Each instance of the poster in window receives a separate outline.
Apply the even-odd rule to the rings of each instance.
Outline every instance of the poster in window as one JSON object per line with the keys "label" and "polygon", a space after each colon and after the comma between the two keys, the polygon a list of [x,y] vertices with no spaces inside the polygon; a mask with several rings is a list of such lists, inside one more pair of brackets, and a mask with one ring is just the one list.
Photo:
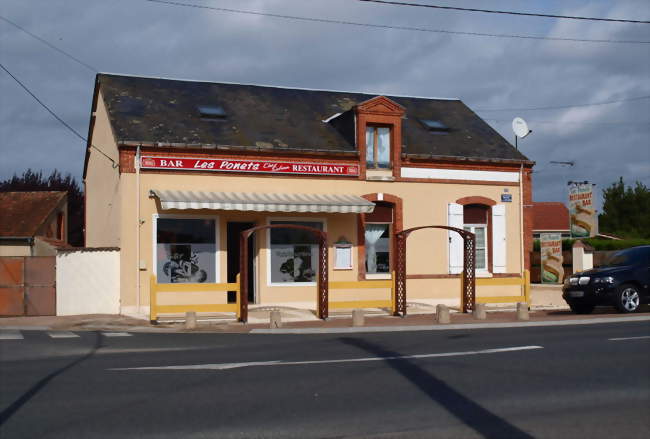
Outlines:
{"label": "poster in window", "polygon": [[215,244],[184,243],[162,244],[157,245],[157,275],[159,283],[215,283]]}
{"label": "poster in window", "polygon": [[318,260],[318,245],[278,245],[276,244],[271,246],[271,282],[275,283],[298,282],[316,282],[316,275],[313,262]]}
{"label": "poster in window", "polygon": [[540,238],[541,264],[541,279],[542,283],[562,283],[564,278],[563,261],[561,233],[541,233]]}

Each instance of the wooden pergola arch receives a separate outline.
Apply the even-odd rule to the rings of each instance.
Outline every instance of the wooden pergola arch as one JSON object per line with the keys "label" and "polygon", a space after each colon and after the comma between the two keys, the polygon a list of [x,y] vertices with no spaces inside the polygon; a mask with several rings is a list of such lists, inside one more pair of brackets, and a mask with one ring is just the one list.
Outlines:
{"label": "wooden pergola arch", "polygon": [[406,316],[406,241],[409,235],[414,232],[423,229],[428,229],[432,228],[449,230],[460,234],[464,241],[464,255],[461,294],[461,308],[463,312],[468,312],[474,309],[476,297],[475,294],[475,255],[476,251],[475,242],[475,236],[473,233],[457,228],[445,226],[421,226],[407,229],[396,233],[396,282],[395,280],[396,310],[395,315]]}
{"label": "wooden pergola arch", "polygon": [[268,229],[285,229],[302,230],[310,232],[317,237],[319,244],[319,257],[317,283],[317,317],[325,320],[328,316],[328,258],[327,233],[318,229],[306,226],[287,224],[272,224],[254,227],[241,232],[240,239],[240,317],[240,321],[246,322],[248,317],[248,244],[248,240],[250,236],[258,231]]}

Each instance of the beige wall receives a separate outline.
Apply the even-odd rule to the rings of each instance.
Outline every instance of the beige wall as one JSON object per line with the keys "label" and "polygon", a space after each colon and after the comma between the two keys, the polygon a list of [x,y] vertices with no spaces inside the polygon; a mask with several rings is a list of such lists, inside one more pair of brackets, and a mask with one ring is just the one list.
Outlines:
{"label": "beige wall", "polygon": [[[141,206],[140,218],[144,222],[140,227],[141,260],[146,268],[141,271],[140,303],[146,306],[149,302],[148,281],[154,267],[153,250],[154,242],[152,220],[155,214],[208,215],[219,218],[219,282],[226,282],[226,222],[231,221],[254,221],[259,225],[266,224],[270,217],[324,218],[331,245],[342,235],[355,244],[357,240],[357,220],[355,214],[315,214],[269,213],[197,210],[179,211],[163,211],[159,209],[157,199],[148,197],[149,189],[173,190],[298,193],[333,193],[361,195],[380,192],[394,195],[403,198],[404,228],[425,225],[447,225],[447,205],[463,197],[480,195],[498,201],[505,186],[408,182],[371,182],[338,179],[333,180],[300,179],[283,177],[265,178],[219,174],[203,175],[146,172],[141,175],[139,194]],[[123,204],[121,215],[121,291],[122,307],[133,307],[136,303],[136,275],[138,268],[135,245],[138,216],[135,210],[136,182],[135,174],[122,174],[120,194]],[[447,232],[439,230],[415,232],[408,240],[407,274],[448,274],[447,252]],[[257,278],[259,302],[263,304],[278,303],[315,305],[315,287],[271,287],[267,285],[267,233],[258,233]],[[435,300],[458,300],[460,285],[458,279],[419,279],[408,281],[408,301]],[[514,202],[506,203],[507,273],[520,273],[519,189],[514,186],[507,186]],[[353,249],[353,270],[347,271],[333,270],[333,247],[330,247],[330,279],[334,281],[343,280],[357,280],[357,249]],[[340,300],[356,298],[371,298],[372,294],[383,296],[383,292],[361,292],[351,293],[333,292],[333,298]],[[487,295],[518,294],[519,287],[480,288],[479,293]],[[168,297],[163,302],[176,300]]]}
{"label": "beige wall", "polygon": [[[85,183],[86,209],[86,219],[85,226],[86,246],[93,247],[120,247],[120,208],[122,202],[129,203],[127,199],[122,198],[119,171],[108,158],[95,149],[91,147]],[[91,140],[92,144],[113,159],[115,163],[119,163],[118,151],[110,125],[103,99],[100,92],[95,113],[95,124]]]}

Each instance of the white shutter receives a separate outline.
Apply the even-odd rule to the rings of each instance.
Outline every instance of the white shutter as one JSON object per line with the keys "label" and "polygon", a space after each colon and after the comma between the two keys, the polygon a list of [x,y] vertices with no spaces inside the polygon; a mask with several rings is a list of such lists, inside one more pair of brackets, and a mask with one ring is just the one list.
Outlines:
{"label": "white shutter", "polygon": [[[452,231],[448,231],[449,241],[449,274],[457,274],[463,272],[463,258],[464,254],[463,249],[463,238],[456,232]],[[448,206],[448,226],[463,229],[463,206],[459,204],[451,203]]]}
{"label": "white shutter", "polygon": [[493,269],[493,273],[506,273],[506,229],[505,204],[498,204],[492,207],[492,239]]}

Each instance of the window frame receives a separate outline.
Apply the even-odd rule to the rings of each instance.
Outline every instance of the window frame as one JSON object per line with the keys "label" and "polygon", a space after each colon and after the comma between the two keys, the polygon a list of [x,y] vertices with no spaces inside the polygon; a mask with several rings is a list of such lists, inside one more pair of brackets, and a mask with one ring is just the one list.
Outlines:
{"label": "window frame", "polygon": [[[483,224],[463,223],[463,229],[467,228],[471,228],[470,232],[476,235],[475,230],[477,228],[484,228],[484,234],[485,248],[484,246],[485,254],[485,259],[484,257],[485,264],[485,268],[480,268],[476,267],[474,272],[481,273],[489,273],[489,250],[490,246],[489,233],[489,226],[487,223]],[[478,246],[475,240],[476,251],[478,250]]]}
{"label": "window frame", "polygon": [[[363,260],[365,277],[367,279],[375,280],[380,279],[392,279],[393,256],[393,242],[394,238],[393,227],[393,222],[364,222],[364,262]],[[365,250],[365,226],[369,224],[373,224],[388,225],[389,239],[388,245],[389,263],[389,269],[388,273],[368,273],[366,267],[368,254]]]}
{"label": "window frame", "polygon": [[[220,264],[223,252],[220,243],[220,219],[218,215],[196,214],[164,214],[154,213],[152,216],[152,258],[151,262],[150,273],[155,274],[157,283],[158,281],[157,262],[157,247],[158,243],[157,238],[157,227],[158,219],[195,219],[214,220],[215,226],[215,279],[214,284],[221,283],[221,275]],[[205,282],[205,284],[212,284],[211,282]]]}
{"label": "window frame", "polygon": [[[365,129],[366,139],[367,139],[367,132],[370,127],[373,131],[373,165],[371,168],[368,164],[368,149],[367,140],[366,141],[366,152],[364,160],[365,161],[366,169],[376,171],[389,171],[393,169],[393,162],[392,158],[393,150],[393,125],[374,123],[366,123]],[[378,166],[378,128],[384,128],[388,129],[388,139],[389,143],[388,148],[388,168],[382,168]]]}
{"label": "window frame", "polygon": [[[316,286],[318,282],[272,282],[271,263],[271,231],[274,230],[270,228],[266,230],[266,249],[267,254],[266,259],[266,283],[267,287],[297,287]],[[267,217],[266,225],[272,225],[274,221],[312,222],[320,222],[323,226],[322,231],[327,232],[327,220],[323,217]]]}

